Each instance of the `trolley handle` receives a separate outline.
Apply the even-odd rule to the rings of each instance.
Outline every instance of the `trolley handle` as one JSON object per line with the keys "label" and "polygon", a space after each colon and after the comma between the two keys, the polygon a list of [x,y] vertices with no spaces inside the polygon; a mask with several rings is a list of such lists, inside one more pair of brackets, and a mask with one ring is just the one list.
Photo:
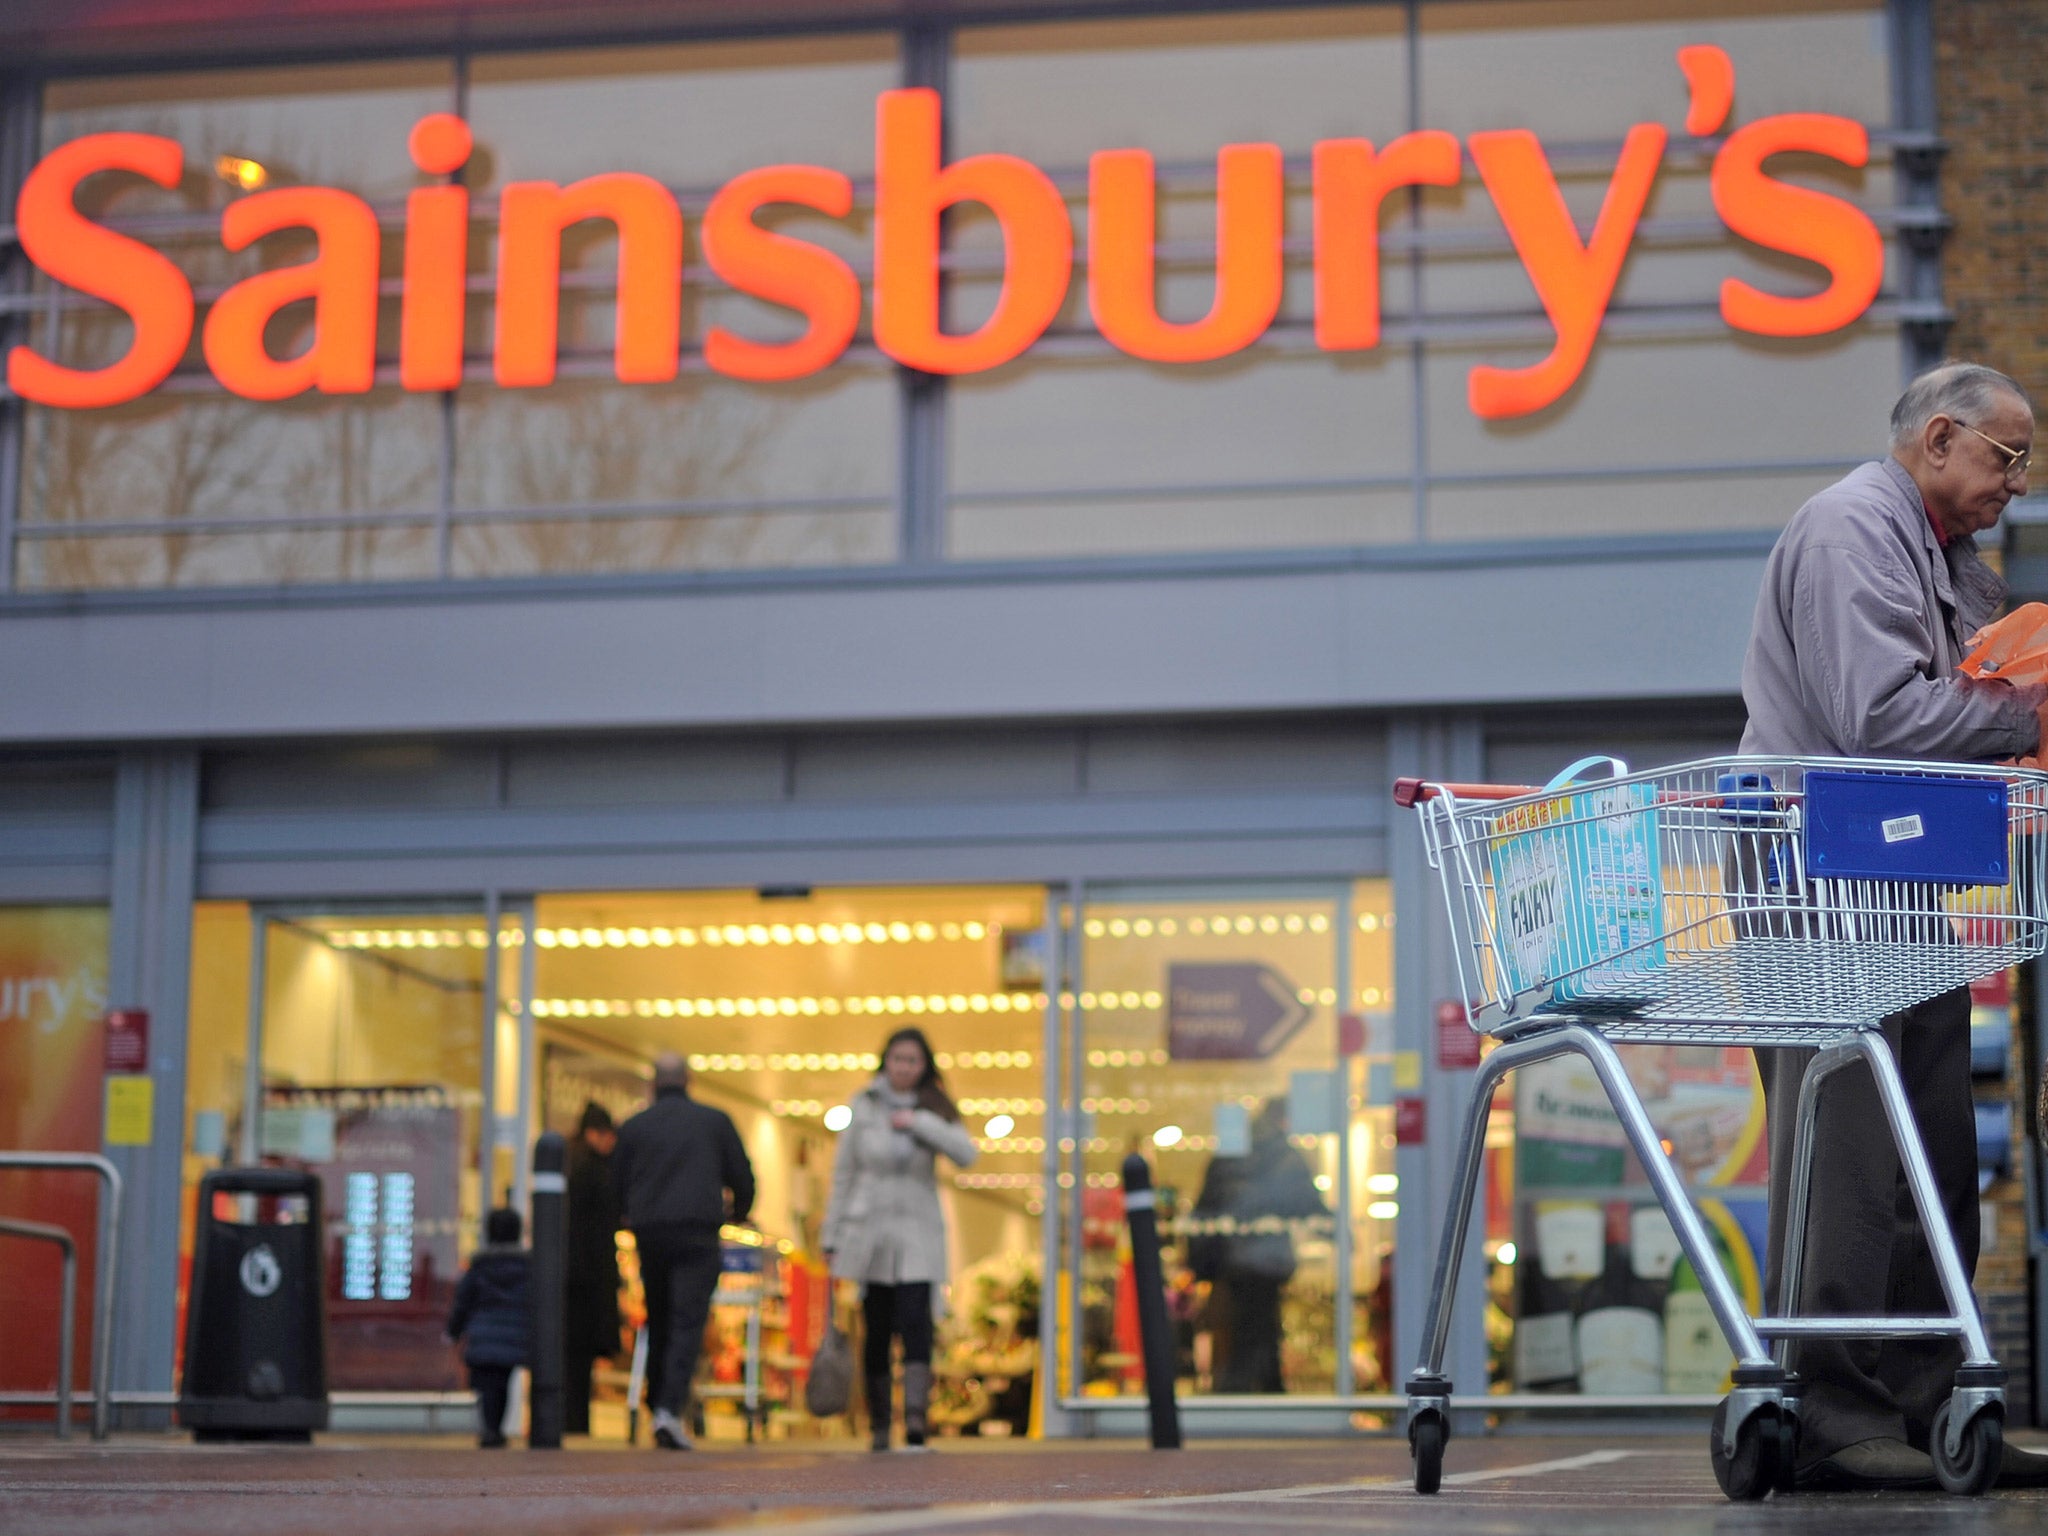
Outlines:
{"label": "trolley handle", "polygon": [[1457,798],[1473,800],[1506,800],[1541,793],[1536,786],[1521,786],[1430,782],[1420,778],[1404,777],[1396,780],[1393,787],[1393,797],[1397,805],[1405,809],[1427,802],[1447,793]]}

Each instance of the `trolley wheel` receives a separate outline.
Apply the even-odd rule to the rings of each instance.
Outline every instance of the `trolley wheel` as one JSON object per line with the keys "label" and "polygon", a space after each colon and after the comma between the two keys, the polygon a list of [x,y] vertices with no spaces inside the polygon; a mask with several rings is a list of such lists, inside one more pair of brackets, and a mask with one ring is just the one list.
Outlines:
{"label": "trolley wheel", "polygon": [[1710,1432],[1710,1449],[1714,1478],[1724,1495],[1734,1501],[1758,1501],[1780,1486],[1781,1463],[1789,1465],[1794,1457],[1787,1421],[1778,1407],[1767,1407],[1750,1416],[1739,1429],[1732,1452],[1724,1445],[1724,1431],[1728,1410],[1726,1398],[1717,1409]]}
{"label": "trolley wheel", "polygon": [[1938,1480],[1947,1493],[1974,1498],[1990,1491],[1996,1482],[2002,1461],[2002,1422],[1995,1410],[1981,1410],[1964,1426],[1959,1454],[1952,1459],[1946,1452],[1947,1431],[1953,1407],[1953,1400],[1942,1405],[1933,1421],[1931,1451]]}
{"label": "trolley wheel", "polygon": [[1414,1483],[1417,1494],[1434,1494],[1440,1491],[1443,1459],[1447,1436],[1444,1420],[1434,1412],[1426,1412],[1411,1419],[1408,1431],[1414,1468]]}
{"label": "trolley wheel", "polygon": [[1796,1476],[1799,1430],[1799,1421],[1790,1401],[1778,1411],[1777,1456],[1773,1492],[1782,1495],[1792,1495],[1796,1490]]}

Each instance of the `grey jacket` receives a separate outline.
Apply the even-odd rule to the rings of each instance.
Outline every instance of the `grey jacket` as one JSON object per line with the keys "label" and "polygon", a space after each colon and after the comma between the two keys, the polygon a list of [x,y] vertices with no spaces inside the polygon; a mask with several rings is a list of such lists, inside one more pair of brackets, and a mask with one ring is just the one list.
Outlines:
{"label": "grey jacket", "polygon": [[1745,753],[1990,762],[2033,753],[2040,737],[2032,695],[1993,681],[1973,681],[1955,671],[1971,634],[1995,616],[2007,590],[1968,537],[1951,540],[1944,550],[1936,537],[1917,486],[1899,461],[1890,458],[1862,466],[1804,503],[1769,556],[1741,678],[1748,721],[1741,745]]}
{"label": "grey jacket", "polygon": [[831,1272],[836,1278],[861,1282],[942,1284],[948,1276],[946,1233],[936,1180],[936,1155],[942,1153],[961,1168],[973,1163],[977,1150],[968,1129],[927,1109],[915,1109],[910,1131],[895,1131],[890,1119],[896,1106],[883,1078],[877,1077],[851,1101],[852,1119],[839,1138],[835,1156],[830,1201],[821,1244],[832,1255]]}

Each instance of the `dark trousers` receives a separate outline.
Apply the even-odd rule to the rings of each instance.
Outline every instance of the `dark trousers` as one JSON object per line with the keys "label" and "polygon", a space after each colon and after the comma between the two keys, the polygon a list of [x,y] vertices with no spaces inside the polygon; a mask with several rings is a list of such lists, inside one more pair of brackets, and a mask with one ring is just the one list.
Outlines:
{"label": "dark trousers", "polygon": [[1219,1394],[1277,1394],[1285,1391],[1281,1362],[1281,1307],[1285,1281],[1227,1269],[1215,1282],[1210,1298],[1213,1350],[1213,1390]]}
{"label": "dark trousers", "polygon": [[647,1305],[649,1336],[648,1397],[653,1408],[680,1416],[687,1405],[713,1295],[720,1275],[720,1251],[716,1232],[687,1228],[646,1228],[635,1232]]}
{"label": "dark trousers", "polygon": [[891,1338],[901,1337],[905,1364],[929,1364],[933,1351],[934,1329],[930,1283],[921,1282],[892,1285],[868,1283],[863,1292],[864,1341],[863,1363],[866,1376],[871,1379],[891,1375]]}
{"label": "dark trousers", "polygon": [[590,1430],[590,1410],[592,1373],[598,1356],[585,1345],[572,1340],[564,1348],[563,1419],[564,1434],[588,1434]]}
{"label": "dark trousers", "polygon": [[[1949,1310],[1871,1073],[1858,1063],[1835,1072],[1821,1091],[1801,1290],[1795,1310],[1780,1299],[1798,1092],[1812,1050],[1774,1049],[1756,1052],[1767,1098],[1771,1154],[1766,1306],[1774,1310],[1826,1315],[1941,1314]],[[1863,1440],[1889,1436],[1925,1449],[1934,1413],[1950,1391],[1963,1354],[1960,1341],[1952,1339],[1801,1340],[1789,1358],[1804,1382],[1801,1404],[1801,1460],[1806,1463]],[[1883,1021],[1967,1274],[1974,1274],[1979,1246],[1979,1215],[1968,1035],[1970,1004],[1967,988],[1959,988]]]}
{"label": "dark trousers", "polygon": [[513,1367],[470,1364],[468,1370],[471,1386],[477,1397],[480,1423],[480,1440],[485,1443],[502,1443],[504,1437],[502,1428],[507,1410]]}

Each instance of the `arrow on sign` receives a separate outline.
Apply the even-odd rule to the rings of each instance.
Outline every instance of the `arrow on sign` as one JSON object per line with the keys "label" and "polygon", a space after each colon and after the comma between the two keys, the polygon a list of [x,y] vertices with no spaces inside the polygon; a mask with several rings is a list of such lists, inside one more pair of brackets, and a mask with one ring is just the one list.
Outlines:
{"label": "arrow on sign", "polygon": [[1179,1060],[1261,1059],[1273,1054],[1305,1024],[1312,1013],[1289,981],[1265,965],[1254,963],[1173,964],[1168,970],[1168,1029],[1170,1057]]}

